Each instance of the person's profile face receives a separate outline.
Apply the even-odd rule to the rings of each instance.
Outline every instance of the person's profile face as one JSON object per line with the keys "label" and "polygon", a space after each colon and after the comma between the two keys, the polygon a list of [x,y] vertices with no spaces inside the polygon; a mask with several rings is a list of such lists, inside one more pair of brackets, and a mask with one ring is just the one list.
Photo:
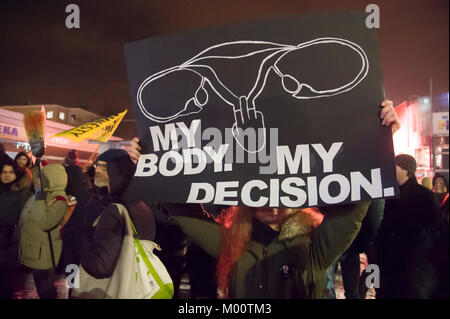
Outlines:
{"label": "person's profile face", "polygon": [[94,185],[98,187],[108,187],[109,185],[109,180],[107,170],[107,163],[103,161],[98,161],[94,163],[95,173],[94,181]]}

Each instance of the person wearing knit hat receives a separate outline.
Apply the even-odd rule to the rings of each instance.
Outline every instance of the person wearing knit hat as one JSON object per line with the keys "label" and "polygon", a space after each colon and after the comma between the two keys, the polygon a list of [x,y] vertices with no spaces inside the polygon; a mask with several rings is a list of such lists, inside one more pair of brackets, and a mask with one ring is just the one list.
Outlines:
{"label": "person wearing knit hat", "polygon": [[[74,214],[80,214],[86,217],[77,218],[81,222],[77,229],[69,228],[75,238],[77,249],[80,253],[77,257],[86,272],[91,276],[98,279],[111,277],[117,265],[126,229],[126,222],[114,203],[119,203],[125,206],[134,225],[139,235],[140,239],[153,241],[155,237],[155,223],[152,212],[148,206],[142,201],[126,201],[122,197],[135,172],[135,166],[126,151],[119,149],[109,149],[98,156],[94,164],[95,170],[94,186],[106,188],[106,199],[89,201],[89,208],[84,204],[80,204],[79,211],[75,209]],[[76,290],[71,291],[70,297],[75,298],[79,297]],[[90,298],[103,298],[94,291]],[[89,216],[86,215],[85,211],[89,211]]]}
{"label": "person wearing knit hat", "polygon": [[[135,167],[128,154],[126,151],[119,149],[109,149],[98,156],[96,162],[94,163],[95,173],[94,184],[98,187],[108,187],[110,193],[120,197],[133,176]],[[109,177],[114,176],[114,179]]]}
{"label": "person wearing knit hat", "polygon": [[400,154],[395,157],[395,161],[397,168],[397,180],[399,184],[399,185],[403,185],[409,178],[415,178],[415,174],[417,166],[416,160],[411,155],[405,154]]}

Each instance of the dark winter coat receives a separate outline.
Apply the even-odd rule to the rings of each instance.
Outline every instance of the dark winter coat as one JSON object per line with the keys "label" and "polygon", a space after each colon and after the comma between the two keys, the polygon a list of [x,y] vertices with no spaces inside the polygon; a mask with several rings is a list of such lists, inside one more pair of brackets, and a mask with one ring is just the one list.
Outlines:
{"label": "dark winter coat", "polygon": [[[335,262],[350,245],[360,229],[361,221],[366,214],[369,201],[351,205],[327,207],[323,222],[311,236],[304,233],[304,227],[298,223],[296,215],[291,216],[282,224],[280,232],[276,236],[270,235],[270,229],[264,225],[254,227],[251,240],[231,271],[229,283],[229,298],[322,298],[328,267]],[[213,257],[219,258],[222,247],[222,230],[220,225],[185,216],[174,217],[182,228],[184,232]]]}
{"label": "dark winter coat", "polygon": [[402,298],[417,299],[445,299],[449,298],[449,226],[448,221],[437,220],[421,231],[417,238],[416,242],[412,243],[413,252],[409,257],[405,267],[400,288],[400,295]]}
{"label": "dark winter coat", "polygon": [[[99,219],[90,225],[92,232],[87,232],[81,237],[82,251],[81,263],[84,269],[92,276],[99,279],[110,277],[116,267],[125,233],[125,221],[115,205],[109,205],[100,212]],[[155,224],[151,211],[143,201],[128,202],[121,200],[121,196],[128,185],[134,173],[135,167],[133,163],[127,156],[107,162],[107,169],[111,193],[110,197],[112,201],[124,204],[139,235],[140,239],[147,240],[153,240],[155,236]]]}
{"label": "dark winter coat", "polygon": [[379,231],[377,244],[380,261],[381,281],[381,287],[379,296],[383,298],[405,298],[404,292],[408,282],[413,279],[410,272],[404,270],[413,265],[409,264],[423,257],[414,255],[423,253],[415,248],[415,244],[423,232],[434,223],[437,217],[437,205],[433,193],[426,188],[418,184],[415,178],[410,178],[407,182],[400,187],[400,194],[399,198],[386,200],[386,205],[384,213],[384,217]]}
{"label": "dark winter coat", "polygon": [[405,298],[424,299],[448,299],[450,283],[449,278],[449,222],[448,217],[449,211],[448,200],[440,205],[437,218],[427,227],[422,230],[414,243],[412,243],[412,252],[406,265],[404,272],[405,274],[403,284],[401,287],[401,296]]}
{"label": "dark winter coat", "polygon": [[20,214],[28,198],[32,195],[31,188],[31,178],[27,173],[10,185],[4,185],[0,183],[0,264],[13,262],[17,262],[18,238],[18,225]]}
{"label": "dark winter coat", "polygon": [[105,208],[109,205],[114,202],[115,198],[107,194],[107,188],[100,188],[94,187],[87,192],[82,198],[77,200],[77,203],[72,215],[65,226],[62,238],[63,240],[63,250],[61,259],[58,267],[60,272],[64,273],[67,266],[71,264],[79,265],[81,262],[83,247],[82,243],[79,239],[84,237],[91,238],[92,236],[93,230],[92,226],[94,222]]}
{"label": "dark winter coat", "polygon": [[[110,277],[113,273],[117,264],[126,230],[126,224],[122,215],[121,217],[118,210],[115,205],[111,205],[102,211],[91,240],[84,237],[82,260],[81,264],[88,274],[98,279]],[[155,229],[153,217],[151,212],[147,205],[142,201],[128,203],[123,202],[138,233],[140,239],[154,241]]]}

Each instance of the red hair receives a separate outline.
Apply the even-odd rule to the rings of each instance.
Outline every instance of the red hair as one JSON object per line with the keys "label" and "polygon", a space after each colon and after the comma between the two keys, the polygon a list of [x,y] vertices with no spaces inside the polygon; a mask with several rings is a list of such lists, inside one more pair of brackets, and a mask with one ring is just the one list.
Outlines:
{"label": "red hair", "polygon": [[232,268],[241,255],[251,238],[252,220],[252,213],[249,208],[233,206],[225,212],[223,223],[224,238],[222,251],[218,261],[216,274],[218,287],[223,294],[225,298],[228,297],[228,289],[229,275]]}
{"label": "red hair", "polygon": [[[252,223],[253,215],[257,208],[240,207],[234,206],[222,213],[220,220],[223,226],[223,247],[218,261],[216,274],[218,287],[224,298],[228,298],[228,289],[230,272],[251,239]],[[294,213],[303,213],[297,215],[297,222],[303,226],[305,232],[310,233],[315,228],[319,226],[324,216],[316,209],[312,208],[306,209],[286,209],[287,218]]]}

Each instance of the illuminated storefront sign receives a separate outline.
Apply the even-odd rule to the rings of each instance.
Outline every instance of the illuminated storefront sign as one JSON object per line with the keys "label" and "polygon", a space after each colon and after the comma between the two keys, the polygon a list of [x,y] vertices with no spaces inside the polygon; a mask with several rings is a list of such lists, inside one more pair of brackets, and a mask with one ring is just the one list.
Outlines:
{"label": "illuminated storefront sign", "polygon": [[0,135],[15,136],[17,137],[18,135],[18,128],[16,127],[0,124]]}

